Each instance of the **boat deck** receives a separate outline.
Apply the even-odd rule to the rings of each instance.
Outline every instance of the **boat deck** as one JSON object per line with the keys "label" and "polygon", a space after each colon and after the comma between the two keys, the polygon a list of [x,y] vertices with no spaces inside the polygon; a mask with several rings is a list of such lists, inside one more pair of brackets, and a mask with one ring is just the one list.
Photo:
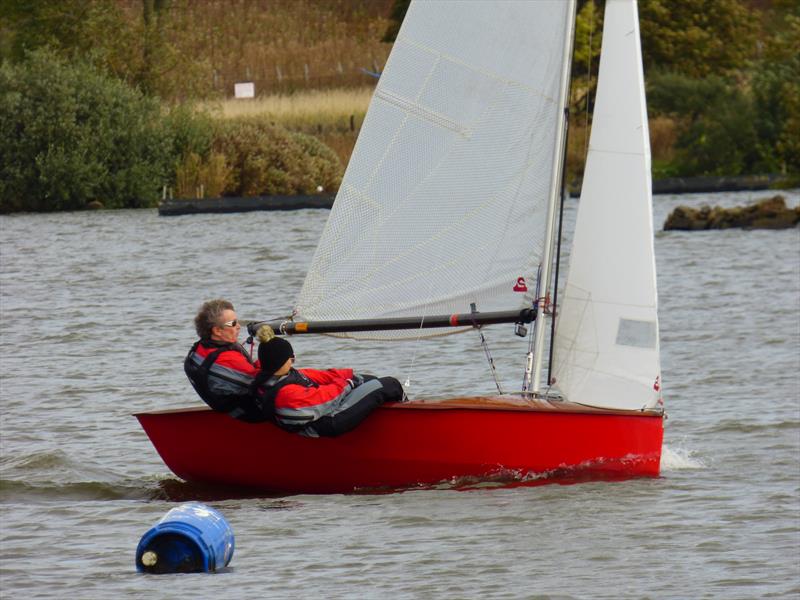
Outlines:
{"label": "boat deck", "polygon": [[[553,398],[527,398],[516,395],[459,397],[439,399],[416,399],[401,403],[390,403],[383,405],[381,409],[400,410],[418,409],[435,410],[468,409],[473,410],[505,410],[509,411],[611,415],[646,416],[663,416],[665,412],[661,409],[651,409],[631,410],[600,408]],[[210,407],[200,405],[191,407],[153,411],[148,414],[166,414],[176,412],[199,411],[210,411]]]}

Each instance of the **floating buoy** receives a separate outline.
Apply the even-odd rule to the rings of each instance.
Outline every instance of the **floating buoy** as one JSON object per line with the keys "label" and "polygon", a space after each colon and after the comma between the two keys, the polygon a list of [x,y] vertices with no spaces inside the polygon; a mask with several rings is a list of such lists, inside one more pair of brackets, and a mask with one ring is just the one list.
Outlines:
{"label": "floating buoy", "polygon": [[138,545],[136,553],[136,569],[141,572],[159,574],[170,573],[212,572],[227,566],[231,559],[234,551],[234,535],[229,525],[222,515],[214,509],[197,502],[188,502],[170,510],[158,523],[144,534]]}

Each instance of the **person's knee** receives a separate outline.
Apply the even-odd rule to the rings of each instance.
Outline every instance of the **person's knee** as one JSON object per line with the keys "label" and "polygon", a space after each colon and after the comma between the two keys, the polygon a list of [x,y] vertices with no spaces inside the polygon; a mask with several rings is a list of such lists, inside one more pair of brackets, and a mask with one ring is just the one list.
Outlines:
{"label": "person's knee", "polygon": [[398,401],[402,400],[404,391],[402,385],[395,377],[382,377],[378,380],[382,383],[385,396],[385,401]]}

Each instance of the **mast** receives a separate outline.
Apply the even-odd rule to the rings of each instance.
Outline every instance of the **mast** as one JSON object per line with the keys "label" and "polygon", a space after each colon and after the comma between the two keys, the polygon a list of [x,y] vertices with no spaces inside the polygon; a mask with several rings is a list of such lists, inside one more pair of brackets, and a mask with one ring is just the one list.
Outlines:
{"label": "mast", "polygon": [[[557,160],[553,161],[545,238],[541,280],[543,284],[541,297],[548,301],[550,293],[554,243],[555,220],[557,213],[556,207],[561,193],[562,167],[566,150],[566,115],[568,108],[570,77],[575,28],[576,8],[576,0],[569,0],[570,6],[568,24],[569,29],[564,41],[564,61],[562,67],[562,82],[559,100],[562,110],[559,117],[558,154]],[[545,339],[545,324],[543,320],[537,320],[534,335],[534,363],[530,390],[533,394],[540,392],[540,385]]]}

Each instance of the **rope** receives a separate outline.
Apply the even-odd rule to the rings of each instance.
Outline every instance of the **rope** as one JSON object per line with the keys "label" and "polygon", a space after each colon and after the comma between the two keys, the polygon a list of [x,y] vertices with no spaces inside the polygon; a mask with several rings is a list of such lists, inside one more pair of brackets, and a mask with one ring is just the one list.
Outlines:
{"label": "rope", "polygon": [[424,320],[425,316],[423,314],[420,324],[419,332],[417,337],[413,345],[412,355],[406,378],[403,383],[404,390],[410,389],[411,383],[411,376],[413,373],[414,365],[418,346],[421,339],[421,333],[423,328]]}
{"label": "rope", "polygon": [[594,0],[591,1],[590,19],[589,46],[587,60],[587,83],[586,106],[584,144],[584,160],[588,152],[589,130],[589,109],[590,99],[591,79],[592,45],[594,25],[595,5]]}
{"label": "rope", "polygon": [[[485,337],[482,332],[481,326],[477,324],[473,316],[472,323],[473,327],[478,331],[483,349],[490,367],[491,372],[499,394],[504,395],[497,375],[496,368],[487,343]],[[476,304],[472,303],[470,307],[473,315],[477,312]]]}

